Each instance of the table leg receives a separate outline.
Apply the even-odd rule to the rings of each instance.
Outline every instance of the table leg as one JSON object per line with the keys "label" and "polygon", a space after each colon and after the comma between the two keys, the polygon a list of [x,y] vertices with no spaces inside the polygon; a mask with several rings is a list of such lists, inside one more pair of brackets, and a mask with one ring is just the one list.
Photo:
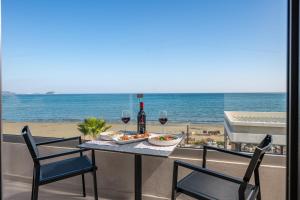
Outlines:
{"label": "table leg", "polygon": [[135,158],[135,200],[141,200],[142,198],[142,159],[141,155],[137,155],[136,153]]}

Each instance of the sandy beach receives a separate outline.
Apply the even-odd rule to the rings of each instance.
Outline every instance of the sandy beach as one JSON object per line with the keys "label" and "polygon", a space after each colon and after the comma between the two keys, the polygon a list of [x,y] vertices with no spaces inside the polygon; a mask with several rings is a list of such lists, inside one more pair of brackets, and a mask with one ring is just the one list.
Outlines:
{"label": "sandy beach", "polygon": [[[77,136],[81,135],[77,128],[78,122],[11,122],[3,121],[3,134],[19,134],[23,126],[27,125],[31,128],[32,135],[36,136],[51,137],[58,137],[56,138]],[[192,138],[192,142],[199,142],[204,139],[210,138],[216,141],[222,141],[223,139],[224,129],[222,124],[190,124],[189,127],[190,138]],[[165,125],[165,133],[176,133],[187,132],[187,124],[182,123],[169,123]],[[158,123],[151,122],[147,124],[147,130],[150,132],[162,132],[162,126]],[[124,124],[120,123],[107,123],[112,126],[111,130],[116,130],[116,131],[124,129]],[[127,124],[127,130],[136,130],[136,124],[134,122]]]}

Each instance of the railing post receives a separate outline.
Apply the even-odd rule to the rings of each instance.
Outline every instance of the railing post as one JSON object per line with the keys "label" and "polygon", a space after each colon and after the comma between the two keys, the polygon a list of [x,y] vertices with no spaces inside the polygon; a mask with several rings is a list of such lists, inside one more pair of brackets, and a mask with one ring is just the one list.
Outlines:
{"label": "railing post", "polygon": [[202,167],[205,168],[206,168],[206,159],[207,153],[207,149],[204,145],[203,152],[203,156]]}
{"label": "railing post", "polygon": [[190,141],[189,134],[190,124],[187,124],[187,131],[186,136],[187,134],[186,143],[187,144],[189,144],[189,139]]}
{"label": "railing post", "polygon": [[287,64],[288,68],[287,73],[287,89],[288,93],[287,98],[288,98],[287,103],[287,161],[286,193],[286,199],[288,200],[299,199],[299,152],[299,144],[300,140],[299,135],[299,16],[299,0],[288,0],[287,13],[288,20],[287,35],[288,36],[287,43]]}

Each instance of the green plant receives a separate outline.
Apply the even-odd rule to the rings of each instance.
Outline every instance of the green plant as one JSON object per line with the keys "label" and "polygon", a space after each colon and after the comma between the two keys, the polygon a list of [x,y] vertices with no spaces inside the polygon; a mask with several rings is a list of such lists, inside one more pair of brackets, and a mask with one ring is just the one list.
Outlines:
{"label": "green plant", "polygon": [[207,144],[207,143],[206,139],[200,139],[202,140],[198,140],[193,143],[196,145],[203,145]]}
{"label": "green plant", "polygon": [[92,118],[86,118],[82,123],[78,124],[78,130],[85,136],[89,135],[95,139],[101,132],[104,132],[110,128],[112,127],[110,126],[106,126],[106,121],[103,119],[98,119],[94,117],[90,117]]}
{"label": "green plant", "polygon": [[224,146],[225,144],[225,142],[223,141],[218,141],[216,142],[218,146]]}

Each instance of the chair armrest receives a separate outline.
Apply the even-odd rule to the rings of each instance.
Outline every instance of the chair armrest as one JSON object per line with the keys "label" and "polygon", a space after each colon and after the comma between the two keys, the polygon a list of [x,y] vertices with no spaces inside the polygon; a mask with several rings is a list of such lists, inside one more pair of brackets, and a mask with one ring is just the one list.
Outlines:
{"label": "chair armrest", "polygon": [[36,143],[37,146],[42,145],[50,144],[55,143],[68,141],[78,139],[80,144],[81,142],[81,137],[79,136],[75,136],[77,137],[65,138],[58,139],[42,142]]}
{"label": "chair armrest", "polygon": [[247,154],[239,152],[232,151],[228,150],[215,147],[205,145],[203,146],[204,150],[210,149],[225,153],[229,154],[243,157],[248,158],[252,158],[252,155]]}
{"label": "chair armrest", "polygon": [[204,168],[199,167],[188,163],[177,160],[174,163],[175,168],[177,169],[178,167],[179,166],[190,169],[194,171],[196,171],[210,175],[218,178],[222,179],[239,184],[243,184],[244,182],[241,180],[237,178],[227,175],[220,173]]}
{"label": "chair armrest", "polygon": [[54,158],[68,155],[77,153],[81,153],[85,151],[89,151],[91,149],[80,149],[76,150],[68,151],[62,153],[54,154],[46,156],[38,157],[36,158],[38,161],[50,159]]}
{"label": "chair armrest", "polygon": [[203,148],[203,158],[202,167],[205,168],[206,168],[206,161],[207,149],[210,149],[215,150],[220,152],[229,154],[233,155],[247,158],[251,159],[252,157],[252,155],[242,153],[238,152],[236,152],[228,150],[215,147],[204,145]]}

